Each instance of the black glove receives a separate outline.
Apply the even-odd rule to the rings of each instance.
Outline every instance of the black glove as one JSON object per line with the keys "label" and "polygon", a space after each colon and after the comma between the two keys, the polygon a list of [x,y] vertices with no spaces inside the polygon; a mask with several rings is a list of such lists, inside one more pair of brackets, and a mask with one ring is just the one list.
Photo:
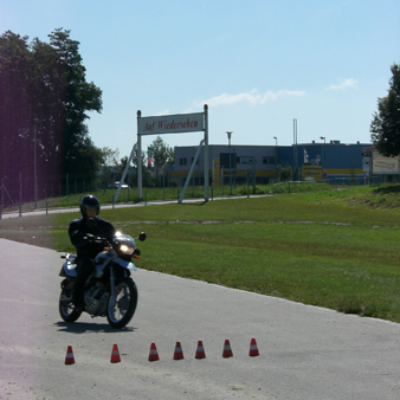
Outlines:
{"label": "black glove", "polygon": [[96,240],[96,236],[92,234],[88,233],[84,236],[84,238],[85,240],[91,243],[95,241]]}

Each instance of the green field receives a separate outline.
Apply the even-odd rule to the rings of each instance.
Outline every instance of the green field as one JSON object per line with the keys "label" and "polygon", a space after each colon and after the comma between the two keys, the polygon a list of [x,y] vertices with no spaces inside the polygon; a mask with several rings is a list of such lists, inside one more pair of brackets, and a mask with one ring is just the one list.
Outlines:
{"label": "green field", "polygon": [[[113,222],[118,229],[134,236],[144,230],[148,235],[148,240],[140,244],[142,257],[137,263],[138,267],[186,277],[329,308],[344,312],[380,318],[400,322],[400,195],[400,186],[384,186],[379,188],[354,188],[307,193],[283,194],[259,198],[249,198],[180,205],[141,207],[102,211],[100,216]],[[73,251],[66,232],[69,222],[76,214],[61,214],[0,221],[0,236],[63,251]],[[58,265],[53,272],[58,274]]]}
{"label": "green field", "polygon": [[[258,194],[269,194],[300,193],[314,191],[331,191],[332,187],[326,183],[294,182],[282,182],[273,184],[253,186],[251,185],[246,186],[234,185],[232,192],[232,196],[246,196]],[[51,197],[37,201],[36,207],[34,202],[25,202],[21,207],[22,212],[27,212],[32,211],[36,208],[40,209],[59,207],[67,207],[78,206],[83,193],[70,194],[72,193],[59,197]],[[142,192],[142,201],[173,200],[178,200],[182,193],[182,187],[150,188],[143,187]],[[121,190],[116,202],[120,204],[138,202],[138,188],[130,188]],[[100,189],[89,192],[98,198],[101,204],[112,204],[116,193],[116,189]],[[204,198],[204,187],[189,185],[185,193],[185,199],[191,199]],[[215,197],[226,196],[230,195],[230,191],[229,186],[209,187],[209,197],[211,201]],[[4,212],[19,211],[19,204],[14,202],[14,205],[5,207]]]}

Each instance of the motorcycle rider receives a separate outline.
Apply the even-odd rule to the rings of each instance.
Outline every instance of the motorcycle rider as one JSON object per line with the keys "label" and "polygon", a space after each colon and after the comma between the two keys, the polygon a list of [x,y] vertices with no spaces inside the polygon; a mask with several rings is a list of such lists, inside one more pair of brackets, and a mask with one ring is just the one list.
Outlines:
{"label": "motorcycle rider", "polygon": [[104,243],[95,238],[104,238],[111,242],[112,239],[115,234],[115,229],[111,223],[98,217],[100,210],[100,202],[94,195],[86,195],[81,199],[80,206],[82,217],[74,220],[70,224],[69,231],[70,240],[77,250],[77,278],[75,283],[71,302],[77,307],[81,306],[83,302],[83,297],[85,282],[94,269],[94,265],[93,260],[99,252],[103,251]]}

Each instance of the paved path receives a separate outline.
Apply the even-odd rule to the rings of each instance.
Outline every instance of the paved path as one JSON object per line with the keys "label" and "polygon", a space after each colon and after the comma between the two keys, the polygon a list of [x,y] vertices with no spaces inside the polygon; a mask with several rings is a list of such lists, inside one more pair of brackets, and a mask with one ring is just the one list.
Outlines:
{"label": "paved path", "polygon": [[[18,211],[12,212],[2,213],[1,218],[5,219],[29,216],[42,215],[47,214],[62,213],[79,212],[79,207],[56,207],[58,208],[41,209],[33,210],[35,211],[24,212],[20,215]],[[102,209],[123,208],[137,207],[150,206],[156,206],[170,204],[177,204],[177,200],[155,200],[153,201],[144,201],[136,203],[126,203],[113,205],[107,204],[101,206]],[[248,196],[226,196],[222,197],[215,197],[209,201],[230,200],[248,198]],[[204,199],[184,199],[182,204],[193,203],[200,203],[204,201]],[[250,198],[268,197],[273,195],[252,195]]]}
{"label": "paved path", "polygon": [[[128,327],[121,331],[111,330],[105,318],[92,319],[85,314],[74,325],[61,322],[57,307],[60,279],[58,274],[62,261],[55,251],[0,239],[0,400],[140,399],[193,399],[198,400],[213,399],[346,400],[350,399],[371,400],[400,399],[400,325],[383,321],[346,315],[332,311],[195,281],[142,270],[135,272],[134,277],[139,289],[139,303],[137,312]],[[123,362],[111,365],[110,358],[113,344],[118,344]],[[176,341],[181,341],[185,359],[177,362],[172,359]],[[147,360],[151,341],[156,343],[160,360],[152,363]],[[68,344],[73,347],[76,364],[68,366],[63,365]],[[230,340],[234,356],[227,359],[221,358],[225,338]],[[198,340],[203,340],[207,359],[194,359]],[[251,337],[257,340],[260,356],[248,357]],[[146,263],[144,253],[141,262]]]}

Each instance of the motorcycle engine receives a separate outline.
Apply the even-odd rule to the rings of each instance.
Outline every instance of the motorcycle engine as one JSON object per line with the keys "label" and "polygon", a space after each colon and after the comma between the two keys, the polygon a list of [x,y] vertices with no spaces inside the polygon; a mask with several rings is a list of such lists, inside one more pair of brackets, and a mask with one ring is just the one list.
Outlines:
{"label": "motorcycle engine", "polygon": [[106,307],[109,295],[105,290],[104,286],[98,282],[94,286],[90,287],[87,291],[85,291],[84,297],[85,305],[85,309],[90,315],[95,316],[105,316]]}

